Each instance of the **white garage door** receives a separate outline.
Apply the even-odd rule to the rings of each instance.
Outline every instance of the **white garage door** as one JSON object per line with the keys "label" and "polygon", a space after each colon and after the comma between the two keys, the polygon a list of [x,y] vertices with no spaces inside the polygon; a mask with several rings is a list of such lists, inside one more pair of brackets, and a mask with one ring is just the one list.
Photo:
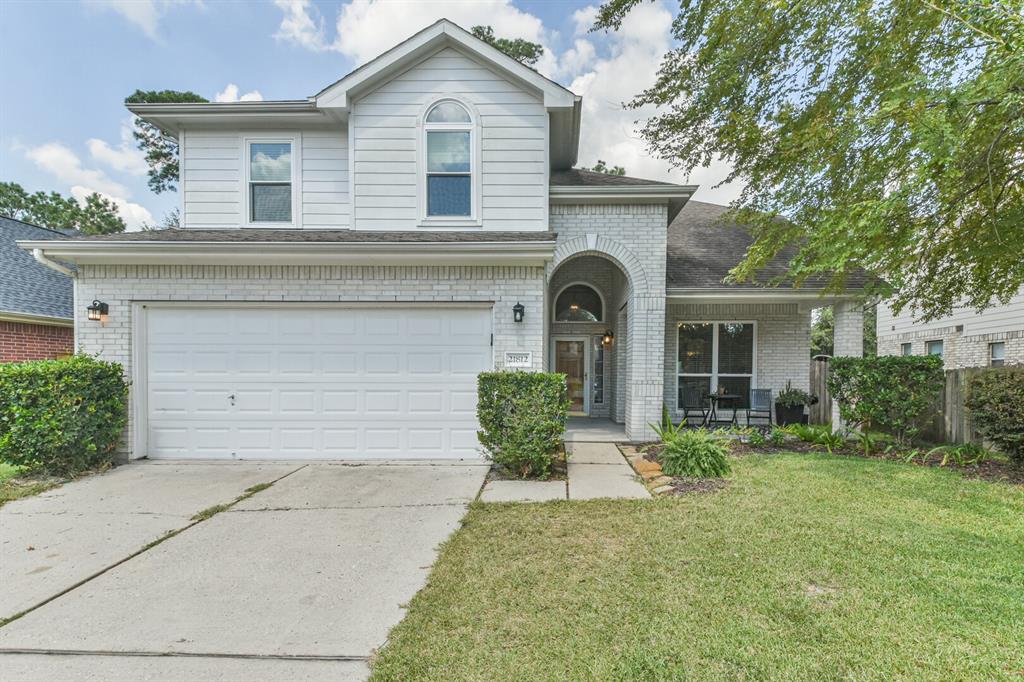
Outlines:
{"label": "white garage door", "polygon": [[241,459],[456,458],[477,456],[476,375],[492,367],[490,308],[423,307],[280,308],[148,307],[146,316],[148,456],[154,458],[234,458]]}

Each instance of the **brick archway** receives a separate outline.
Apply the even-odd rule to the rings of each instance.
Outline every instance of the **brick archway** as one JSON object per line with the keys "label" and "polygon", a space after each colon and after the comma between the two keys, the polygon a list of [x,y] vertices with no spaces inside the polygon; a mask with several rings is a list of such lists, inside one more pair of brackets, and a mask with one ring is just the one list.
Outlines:
{"label": "brick archway", "polygon": [[592,255],[605,258],[616,264],[626,276],[634,295],[646,295],[649,289],[649,280],[644,268],[637,257],[624,245],[614,240],[595,234],[585,234],[564,241],[556,248],[553,259],[546,268],[549,281],[552,274],[562,265],[568,261],[584,255]]}

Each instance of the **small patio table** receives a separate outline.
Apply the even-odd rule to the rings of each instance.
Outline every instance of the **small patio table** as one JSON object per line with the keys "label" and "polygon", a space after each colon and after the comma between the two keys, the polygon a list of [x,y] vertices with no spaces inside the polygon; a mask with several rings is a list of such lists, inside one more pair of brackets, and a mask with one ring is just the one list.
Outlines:
{"label": "small patio table", "polygon": [[717,408],[720,406],[733,409],[732,418],[728,421],[734,426],[738,424],[737,419],[737,411],[735,407],[736,402],[740,399],[740,395],[728,394],[709,394],[707,397],[710,403],[710,409],[706,418],[702,425],[707,426],[711,426],[718,422]]}

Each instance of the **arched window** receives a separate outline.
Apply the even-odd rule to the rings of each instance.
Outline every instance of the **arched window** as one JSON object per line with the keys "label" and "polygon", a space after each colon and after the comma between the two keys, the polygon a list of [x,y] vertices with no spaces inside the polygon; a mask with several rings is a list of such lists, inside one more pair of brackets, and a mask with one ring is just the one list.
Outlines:
{"label": "arched window", "polygon": [[473,216],[474,126],[470,112],[461,104],[452,100],[443,100],[431,106],[424,120],[425,150],[425,186],[426,214],[428,218],[444,217],[467,218]]}
{"label": "arched window", "polygon": [[563,289],[557,297],[555,304],[555,322],[601,322],[603,318],[603,304],[600,295],[591,287],[584,284],[574,284]]}

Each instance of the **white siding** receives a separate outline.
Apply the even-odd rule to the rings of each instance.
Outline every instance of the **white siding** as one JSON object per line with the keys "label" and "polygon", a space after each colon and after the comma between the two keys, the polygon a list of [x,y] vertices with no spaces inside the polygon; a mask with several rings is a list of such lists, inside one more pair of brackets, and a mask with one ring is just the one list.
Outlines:
{"label": "white siding", "polygon": [[444,95],[460,98],[474,106],[480,118],[481,180],[480,214],[483,230],[545,230],[547,217],[547,115],[542,100],[456,50],[448,47],[354,102],[352,112],[354,155],[355,228],[370,230],[415,230],[419,223],[417,160],[420,138],[417,121],[429,103]]}
{"label": "white siding", "polygon": [[[246,161],[243,142],[246,137],[273,136],[275,131],[243,132],[187,130],[180,148],[183,201],[182,226],[188,228],[237,228],[243,226],[246,207],[244,182]],[[302,148],[297,155],[300,166],[297,176],[300,188],[297,226],[312,229],[350,228],[351,207],[349,192],[347,131],[342,123],[333,128],[312,128],[301,131],[287,130],[277,131],[283,135],[297,135]]]}
{"label": "white siding", "polygon": [[909,310],[905,310],[898,315],[893,315],[892,311],[884,304],[879,306],[879,310],[877,327],[879,336],[944,329],[951,326],[964,325],[963,334],[968,335],[990,334],[1024,329],[1024,290],[1020,290],[1006,305],[998,305],[979,313],[969,308],[957,308],[950,316],[928,322],[916,322]]}

